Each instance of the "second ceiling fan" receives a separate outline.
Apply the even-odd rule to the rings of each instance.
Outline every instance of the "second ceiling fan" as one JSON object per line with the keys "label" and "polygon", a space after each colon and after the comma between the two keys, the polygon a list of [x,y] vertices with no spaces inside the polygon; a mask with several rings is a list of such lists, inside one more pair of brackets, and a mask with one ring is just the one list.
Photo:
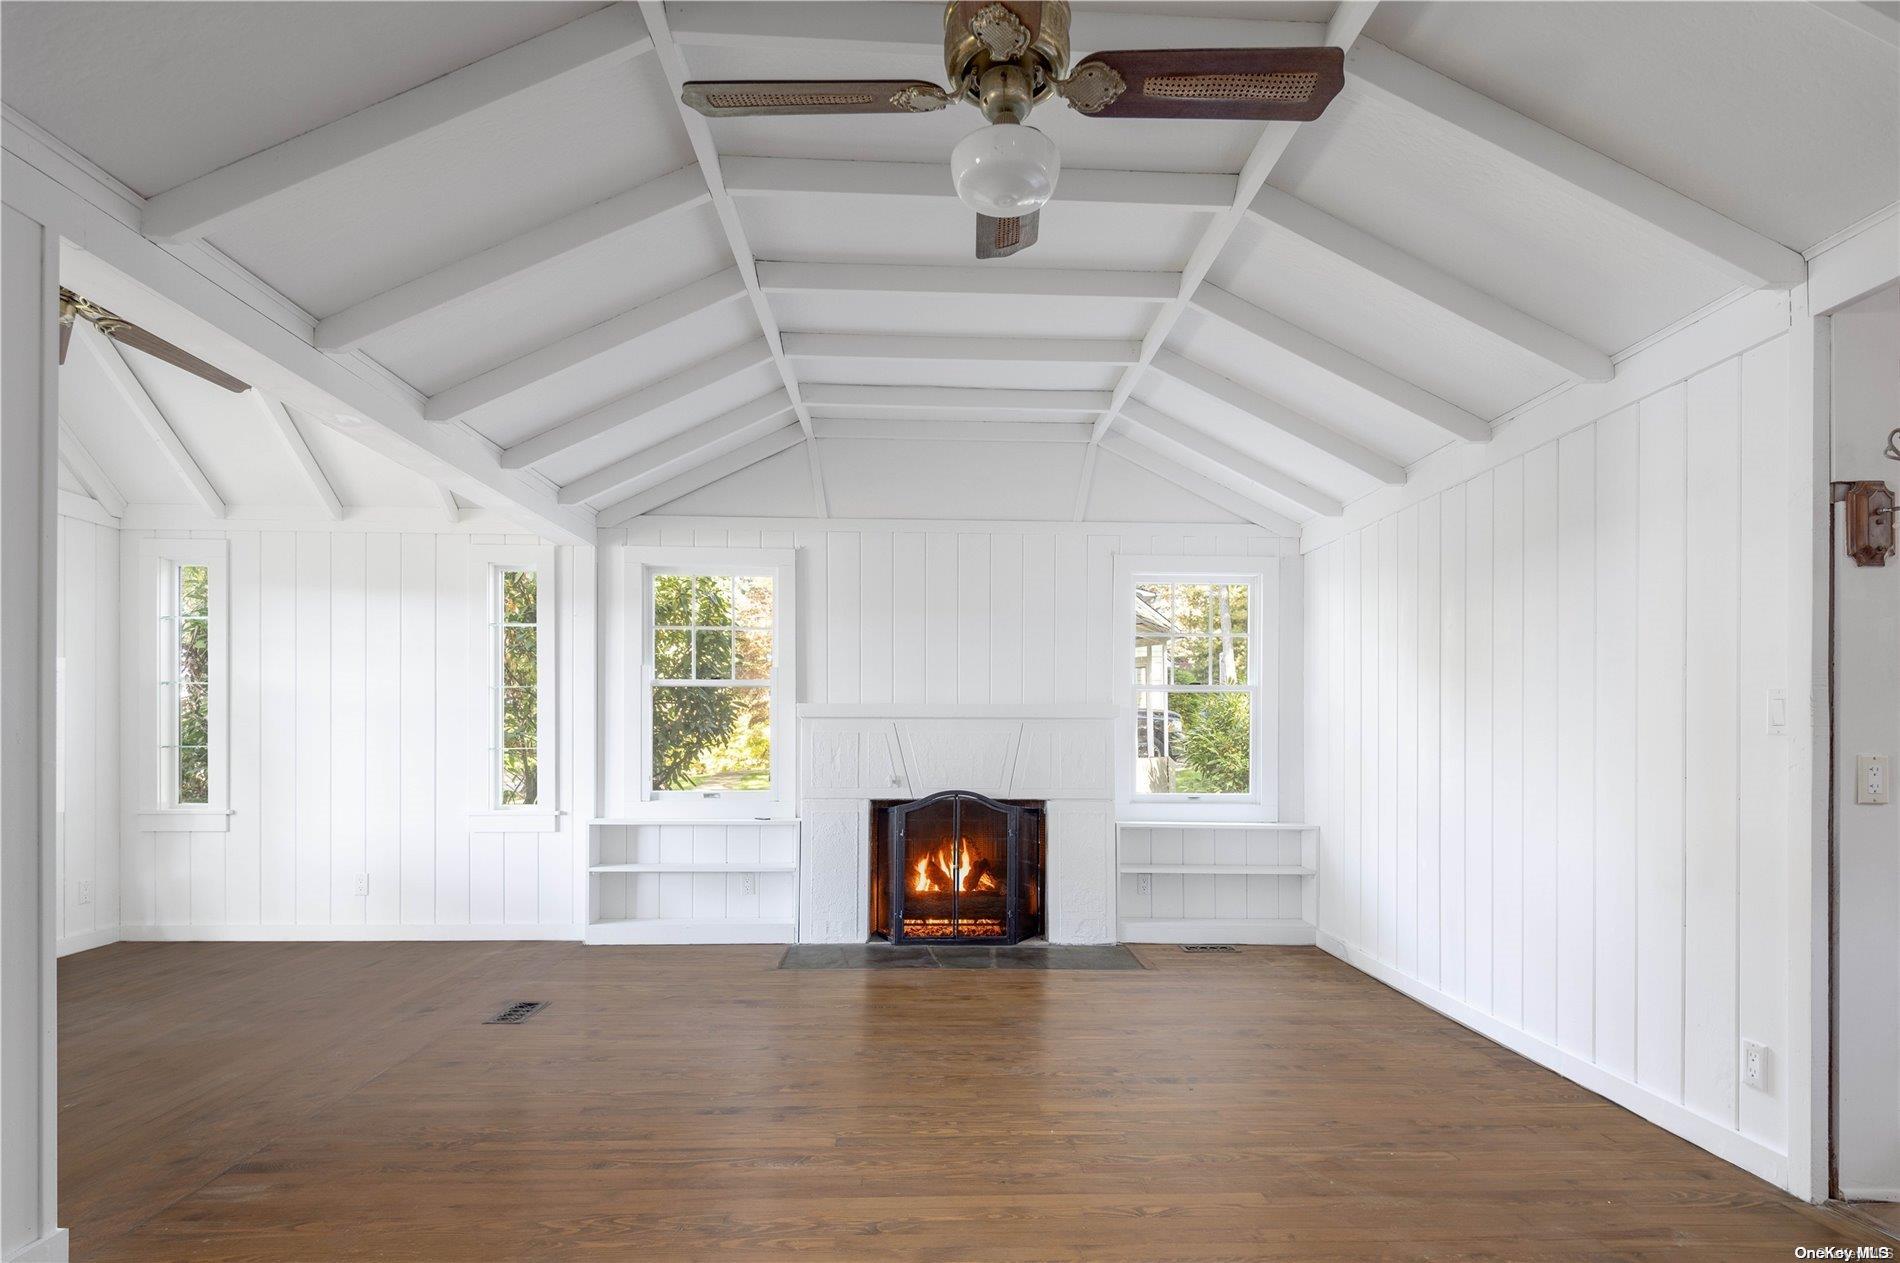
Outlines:
{"label": "second ceiling fan", "polygon": [[1035,105],[1056,94],[1084,117],[1306,121],[1317,118],[1343,86],[1343,51],[1333,47],[1129,50],[1093,53],[1070,69],[1069,0],[951,0],[945,11],[945,69],[950,87],[912,80],[693,81],[683,85],[683,102],[709,117],[935,112],[960,101],[979,107],[989,124],[963,138],[952,153],[952,175],[959,198],[977,212],[976,256],[983,259],[1011,255],[1037,242],[1039,210],[1055,192],[1061,164],[1056,144],[1026,122]]}

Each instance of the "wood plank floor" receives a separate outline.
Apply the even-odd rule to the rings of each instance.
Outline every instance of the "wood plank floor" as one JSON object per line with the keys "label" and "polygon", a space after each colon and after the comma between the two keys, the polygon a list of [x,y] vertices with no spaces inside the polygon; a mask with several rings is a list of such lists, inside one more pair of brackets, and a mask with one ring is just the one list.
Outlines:
{"label": "wood plank floor", "polygon": [[[1794,1246],[1879,1242],[1871,1230],[1798,1201],[1438,1016],[1314,949],[1260,948],[1220,957],[1141,947],[1145,972],[777,971],[778,948],[591,948],[555,943],[465,944],[119,944],[60,962],[61,1209],[77,1260],[504,1260],[549,1258],[1110,1261],[1274,1259],[1791,1259]],[[523,1027],[482,1026],[482,1019],[513,998],[553,1002]]]}

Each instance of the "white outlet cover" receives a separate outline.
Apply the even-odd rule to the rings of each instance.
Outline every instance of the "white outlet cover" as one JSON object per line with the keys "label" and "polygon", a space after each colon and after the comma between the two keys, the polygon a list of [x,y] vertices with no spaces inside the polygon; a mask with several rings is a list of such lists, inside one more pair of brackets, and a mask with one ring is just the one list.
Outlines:
{"label": "white outlet cover", "polygon": [[1744,1039],[1741,1043],[1742,1054],[1741,1069],[1743,1085],[1760,1090],[1767,1090],[1769,1070],[1769,1051],[1763,1043]]}
{"label": "white outlet cover", "polygon": [[360,873],[355,875],[354,892],[356,896],[366,896],[369,892],[369,875],[365,873]]}
{"label": "white outlet cover", "polygon": [[1861,754],[1856,757],[1856,805],[1886,805],[1890,800],[1891,764],[1887,755]]}

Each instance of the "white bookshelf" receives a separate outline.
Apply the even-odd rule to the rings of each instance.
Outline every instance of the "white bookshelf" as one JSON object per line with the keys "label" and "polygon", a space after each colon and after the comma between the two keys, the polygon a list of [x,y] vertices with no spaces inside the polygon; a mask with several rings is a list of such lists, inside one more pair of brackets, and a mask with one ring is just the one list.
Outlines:
{"label": "white bookshelf", "polygon": [[1118,939],[1138,943],[1228,943],[1310,945],[1315,942],[1319,831],[1317,826],[1290,822],[1177,822],[1117,820]]}
{"label": "white bookshelf", "polygon": [[721,820],[646,818],[599,818],[590,822],[589,915],[585,941],[590,944],[790,943],[796,941],[797,889],[800,821],[794,818]]}

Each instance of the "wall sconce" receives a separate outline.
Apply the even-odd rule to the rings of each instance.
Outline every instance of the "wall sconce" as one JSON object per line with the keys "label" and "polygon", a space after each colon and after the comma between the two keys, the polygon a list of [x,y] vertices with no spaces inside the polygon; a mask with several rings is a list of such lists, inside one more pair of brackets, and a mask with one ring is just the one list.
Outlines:
{"label": "wall sconce", "polygon": [[1884,566],[1887,558],[1895,552],[1895,495],[1883,481],[1859,481],[1835,484],[1837,498],[1844,502],[1847,552],[1859,566]]}

